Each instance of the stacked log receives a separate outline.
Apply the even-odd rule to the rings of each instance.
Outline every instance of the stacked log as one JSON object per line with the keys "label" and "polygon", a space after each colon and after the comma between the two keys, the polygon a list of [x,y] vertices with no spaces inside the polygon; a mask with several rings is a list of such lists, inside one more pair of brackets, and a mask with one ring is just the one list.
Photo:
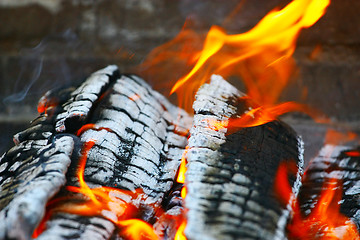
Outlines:
{"label": "stacked log", "polygon": [[188,239],[217,239],[284,239],[286,221],[289,215],[289,209],[280,203],[274,192],[274,180],[280,163],[294,162],[298,167],[298,171],[291,180],[294,192],[298,191],[303,162],[302,156],[303,152],[301,140],[290,127],[278,120],[260,126],[233,130],[227,135],[228,128],[216,128],[210,123],[223,122],[240,116],[247,111],[249,107],[242,93],[237,90],[219,76],[213,75],[210,84],[203,85],[198,92],[193,106],[195,112],[193,126],[190,131],[190,135],[186,157],[188,164],[186,179],[187,195],[185,201],[185,205],[188,210],[187,215],[187,226],[184,233]]}
{"label": "stacked log", "polygon": [[[84,181],[91,187],[102,186],[132,192],[141,189],[143,197],[138,199],[136,205],[145,209],[135,217],[153,222],[157,210],[172,190],[174,180],[186,142],[191,119],[184,111],[169,103],[162,95],[151,89],[149,85],[139,78],[131,75],[120,75],[116,66],[110,66],[91,75],[82,85],[72,92],[67,91],[67,97],[56,106],[46,110],[33,122],[31,127],[16,136],[17,145],[6,153],[0,160],[0,200],[0,239],[30,239],[33,232],[40,222],[45,213],[46,202],[58,192],[54,199],[70,195],[65,186],[79,186],[78,166],[80,157],[86,153],[82,149],[90,141],[95,141],[94,145],[87,153]],[[55,212],[46,223],[45,231],[37,238],[46,239],[56,236],[57,239],[84,238],[90,235],[92,239],[109,239],[118,235],[117,230],[112,221],[101,216],[82,216],[61,212]],[[135,199],[119,196],[120,200],[130,202]],[[43,103],[52,99],[41,99],[44,106],[51,105]],[[77,202],[81,196],[73,197]],[[67,170],[71,162],[70,172]]]}
{"label": "stacked log", "polygon": [[[132,220],[136,219],[152,230],[149,236],[137,231],[140,238],[163,239],[173,239],[181,223],[186,223],[184,234],[188,240],[203,239],[285,239],[293,237],[290,227],[294,222],[294,206],[298,206],[303,216],[310,215],[325,187],[323,183],[328,177],[342,179],[341,212],[354,221],[359,229],[359,150],[337,146],[331,155],[323,154],[328,147],[312,162],[303,180],[303,142],[293,129],[278,119],[258,126],[244,127],[231,125],[232,120],[244,117],[254,107],[247,97],[219,76],[213,75],[210,82],[202,86],[196,94],[193,117],[181,109],[173,105],[163,96],[154,90],[142,79],[134,75],[121,74],[116,66],[109,66],[94,73],[79,87],[54,90],[44,95],[39,104],[40,116],[31,123],[30,127],[14,136],[15,146],[0,158],[0,239],[113,239],[131,239],[126,230]],[[181,160],[187,162],[185,185],[176,181]],[[287,196],[279,196],[279,179],[289,187]],[[279,173],[283,166],[292,170],[278,179]],[[185,200],[180,196],[184,185],[187,193]]]}

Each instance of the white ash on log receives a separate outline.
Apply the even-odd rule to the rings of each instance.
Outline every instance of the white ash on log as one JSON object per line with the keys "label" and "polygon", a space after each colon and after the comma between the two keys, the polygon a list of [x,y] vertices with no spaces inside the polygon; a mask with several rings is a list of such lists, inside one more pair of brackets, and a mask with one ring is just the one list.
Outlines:
{"label": "white ash on log", "polygon": [[[46,203],[65,183],[65,173],[70,163],[70,158],[73,150],[74,142],[71,136],[63,136],[59,135],[48,142],[48,140],[41,141],[47,145],[41,146],[40,140],[31,142],[28,146],[21,144],[14,148],[22,150],[20,154],[12,157],[13,152],[9,150],[8,155],[1,159],[1,193],[1,206],[4,206],[0,213],[0,239],[29,239],[37,225],[43,217]],[[30,155],[23,159],[25,153],[28,152]]]}
{"label": "white ash on log", "polygon": [[[345,216],[353,221],[357,228],[357,231],[360,231],[360,148],[351,146],[338,146],[327,144],[322,148],[317,157],[311,161],[305,173],[297,200],[299,205],[301,218],[306,219],[313,214],[315,208],[318,207],[320,199],[324,195],[327,190],[335,191],[336,196],[335,197],[336,207],[331,206],[330,209],[340,216],[340,214]],[[320,224],[311,227],[322,230]]]}
{"label": "white ash on log", "polygon": [[[96,103],[95,109],[91,109],[92,112],[84,131],[81,131],[80,138],[83,143],[95,141],[94,146],[89,150],[84,175],[85,182],[91,187],[109,187],[133,191],[141,189],[143,193],[141,199],[130,199],[126,196],[119,196],[119,201],[130,202],[136,200],[137,207],[143,210],[133,216],[149,222],[155,221],[155,211],[160,208],[166,194],[171,190],[184,148],[187,141],[188,128],[191,124],[191,120],[184,111],[172,105],[161,95],[153,90],[142,80],[135,76],[127,76],[123,75],[112,84],[111,88],[107,90],[100,102]],[[53,215],[52,219],[47,222],[49,226],[40,237],[41,240],[43,236],[61,235],[63,240],[69,238],[76,232],[80,236],[85,233],[80,232],[82,228],[72,229],[71,224],[66,224],[67,214],[60,213]],[[72,173],[67,185],[77,185],[79,179]],[[104,235],[101,239],[107,239],[112,235]],[[70,219],[75,217],[69,215]]]}
{"label": "white ash on log", "polygon": [[[150,222],[156,222],[157,208],[161,208],[166,202],[167,208],[172,209],[170,201],[174,180],[187,139],[188,130],[192,120],[186,112],[172,105],[161,95],[152,89],[141,79],[135,76],[120,75],[116,66],[110,66],[91,75],[79,88],[67,95],[67,99],[59,101],[59,105],[48,109],[34,122],[30,128],[19,134],[15,138],[18,145],[6,153],[0,160],[0,239],[29,239],[44,214],[46,203],[64,185],[54,199],[70,196],[69,203],[75,205],[89,200],[85,195],[70,193],[67,187],[79,185],[78,170],[79,161],[85,155],[84,148],[90,141],[95,143],[86,153],[86,165],[83,179],[91,188],[102,187],[110,187],[115,190],[131,192],[141,190],[141,196],[130,197],[124,195],[115,196],[119,201],[128,202],[141,210],[131,216]],[[37,239],[120,239],[117,228],[114,223],[114,216],[110,215],[85,216],[63,212],[52,212],[51,205],[47,208],[51,214],[45,229]],[[71,167],[67,171],[71,160]],[[67,181],[65,186],[65,176]]]}
{"label": "white ash on log", "polygon": [[303,146],[302,141],[289,126],[277,120],[260,126],[247,128],[240,128],[227,134],[228,129],[214,127],[213,123],[223,122],[233,117],[239,116],[248,110],[247,101],[241,98],[245,96],[219,76],[213,75],[210,84],[204,84],[198,91],[193,107],[195,112],[193,126],[190,131],[190,135],[186,157],[188,163],[185,184],[187,188],[187,194],[185,200],[187,223],[185,234],[188,240],[202,239],[204,240],[227,239],[284,239],[286,222],[289,215],[289,208],[279,202],[274,192],[274,179],[280,163],[294,162],[298,166],[297,174],[289,179],[294,192],[298,191],[303,164]]}
{"label": "white ash on log", "polygon": [[119,71],[116,65],[111,65],[94,73],[80,86],[76,90],[72,92],[70,98],[63,106],[65,111],[61,113],[57,116],[56,127],[56,131],[60,132],[69,131],[79,128],[85,123],[93,107],[93,105],[101,96],[106,90],[109,86],[111,82],[115,81],[119,76]]}
{"label": "white ash on log", "polygon": [[[16,145],[0,158],[0,239],[29,239],[33,231],[44,215],[46,202],[58,192],[61,186],[65,184],[65,174],[70,163],[76,137],[64,134],[54,135],[54,125],[56,113],[62,110],[60,106],[55,106],[48,109],[48,115],[43,114],[33,121],[28,129],[19,133],[14,136],[14,141]],[[51,100],[61,103],[69,97],[69,90],[58,90],[56,98]],[[46,94],[50,97],[54,94],[50,92]]]}

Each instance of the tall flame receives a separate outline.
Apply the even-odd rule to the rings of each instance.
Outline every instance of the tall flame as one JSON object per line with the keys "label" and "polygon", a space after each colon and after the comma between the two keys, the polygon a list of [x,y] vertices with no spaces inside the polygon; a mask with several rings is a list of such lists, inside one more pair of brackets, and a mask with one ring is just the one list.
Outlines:
{"label": "tall flame", "polygon": [[[146,68],[142,73],[152,71],[159,65],[163,67],[171,62],[177,62],[176,66],[172,68],[171,72],[177,72],[171,78],[177,77],[179,73],[184,73],[173,86],[170,93],[177,92],[180,106],[189,110],[195,92],[203,83],[209,80],[212,74],[219,74],[226,78],[230,76],[236,76],[244,82],[247,89],[247,95],[260,106],[263,113],[269,110],[271,117],[254,124],[254,126],[273,120],[280,115],[292,111],[299,111],[304,112],[315,118],[319,118],[319,114],[300,104],[277,105],[280,95],[294,73],[294,61],[292,57],[295,50],[296,41],[301,30],[309,27],[316,23],[325,11],[331,0],[294,0],[282,9],[270,11],[254,28],[247,32],[233,35],[226,34],[224,29],[218,26],[213,26],[208,32],[201,49],[197,47],[202,36],[188,29],[187,24],[175,39],[153,51],[140,69]],[[240,127],[248,127],[240,122],[232,123]],[[161,75],[161,71],[156,71],[156,80]],[[179,60],[187,67],[179,67]],[[195,45],[189,47],[189,40]]]}
{"label": "tall flame", "polygon": [[[196,77],[197,81],[201,84],[209,79],[209,74],[223,74],[236,73],[234,72],[226,72],[230,67],[236,64],[243,64],[243,66],[236,66],[240,72],[240,76],[243,77],[249,91],[247,94],[261,105],[272,104],[278,99],[279,95],[289,79],[290,73],[289,69],[290,65],[289,60],[295,49],[295,43],[301,29],[311,27],[324,13],[326,8],[329,4],[331,0],[295,0],[281,10],[274,10],[269,13],[252,29],[245,33],[234,35],[227,35],[221,27],[213,26],[208,33],[201,53],[195,65],[192,70],[175,84],[171,91],[171,94],[188,81]],[[204,68],[206,69],[202,76],[195,76]],[[234,68],[229,71],[236,71]]]}
{"label": "tall flame", "polygon": [[[177,68],[172,65],[174,80],[179,79],[172,88],[170,93],[184,91],[181,97],[187,100],[192,99],[187,96],[194,93],[198,87],[209,79],[212,74],[219,74],[225,77],[235,75],[243,80],[247,88],[247,95],[260,106],[253,108],[240,119],[221,122],[213,122],[209,123],[216,130],[233,125],[244,127],[256,126],[274,120],[277,116],[293,110],[310,112],[304,106],[294,103],[277,104],[281,93],[287,84],[294,71],[294,62],[292,58],[297,38],[302,29],[312,26],[325,12],[331,0],[294,0],[281,10],[273,10],[268,14],[252,29],[246,33],[231,35],[226,34],[224,29],[213,25],[205,37],[190,30],[185,26],[177,37],[168,43],[156,49],[151,55],[156,55],[155,62],[153,57],[149,65],[147,61],[141,66],[151,72],[155,66],[160,66],[162,71],[169,58],[175,59],[186,66],[181,71],[174,73]],[[136,199],[142,191],[135,192],[125,191],[113,188],[103,187],[91,189],[86,183],[83,175],[88,153],[95,143],[95,139],[84,144],[78,173],[79,187],[68,187],[69,192],[80,193],[87,199],[83,202],[67,202],[68,198],[54,201],[54,210],[84,215],[100,215],[110,220],[116,224],[124,231],[120,233],[132,239],[158,239],[150,225],[138,219],[131,218],[132,209],[136,207],[113,196],[124,194]],[[320,201],[321,205],[316,211],[320,215],[329,210],[328,204],[335,195],[334,191],[328,190]],[[183,156],[177,182],[185,183],[186,160]],[[174,239],[185,240],[184,231],[187,223],[184,219],[177,232]],[[111,131],[111,129],[97,128],[92,123],[80,129],[77,133],[79,135],[89,129]],[[280,170],[280,179],[286,179],[286,167],[282,166]],[[286,195],[286,203],[291,197],[291,188],[281,192]],[[48,106],[42,103],[39,106],[39,111],[44,112]],[[186,187],[184,187],[181,194],[184,199],[186,195]],[[130,99],[135,100],[139,97],[135,95]],[[281,185],[282,180],[276,183]],[[290,187],[285,184],[285,189]],[[204,43],[200,42],[205,38]]]}

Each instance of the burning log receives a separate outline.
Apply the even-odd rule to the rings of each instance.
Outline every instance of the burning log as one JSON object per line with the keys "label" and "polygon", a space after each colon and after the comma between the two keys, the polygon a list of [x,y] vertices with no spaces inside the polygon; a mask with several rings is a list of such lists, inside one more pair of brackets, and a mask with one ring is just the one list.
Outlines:
{"label": "burning log", "polygon": [[[115,239],[118,234],[117,225],[121,231],[132,225],[131,219],[135,218],[150,222],[154,222],[161,206],[172,189],[174,180],[187,139],[187,135],[191,120],[185,112],[169,103],[164,97],[152,89],[141,79],[135,76],[120,75],[115,66],[110,66],[93,74],[76,90],[66,94],[65,102],[62,95],[56,98],[57,106],[52,105],[54,93],[48,94],[49,99],[42,99],[40,106],[42,113],[40,117],[32,123],[31,127],[15,137],[17,145],[5,154],[0,161],[0,239],[29,239],[45,213],[45,207],[48,202],[47,213],[43,222],[34,233],[34,237],[39,235],[38,239],[48,239],[55,236],[60,239],[92,237],[98,239]],[[53,199],[49,201],[65,183],[65,176],[67,183]],[[105,197],[108,202],[101,202]],[[138,210],[132,212],[132,207]]]}
{"label": "burning log", "polygon": [[300,185],[300,177],[303,165],[302,156],[303,152],[301,140],[290,127],[278,120],[259,126],[248,128],[236,128],[231,125],[231,118],[242,117],[249,107],[245,96],[220,77],[213,75],[210,84],[203,85],[198,92],[193,106],[195,112],[193,126],[190,131],[190,137],[185,156],[188,162],[185,182],[187,192],[185,203],[187,210],[187,225],[184,232],[188,240],[198,239],[285,239],[285,227],[289,212],[287,205],[290,200],[283,204],[277,199],[274,189],[275,179],[278,168],[281,164],[288,165],[295,165],[296,169],[294,175],[289,177],[292,188],[296,193]]}
{"label": "burning log", "polygon": [[304,175],[303,182],[299,192],[296,204],[294,207],[294,215],[288,226],[290,239],[312,239],[317,237],[321,237],[335,239],[358,239],[358,232],[360,229],[360,204],[359,200],[360,192],[359,186],[360,166],[360,148],[355,148],[348,146],[337,146],[328,144],[323,147],[318,155],[310,164]]}
{"label": "burning log", "polygon": [[[58,192],[61,186],[65,184],[65,174],[70,163],[76,139],[75,137],[65,134],[54,135],[54,129],[53,124],[55,120],[55,113],[60,111],[60,106],[49,107],[48,115],[43,114],[33,121],[28,129],[15,135],[14,138],[16,145],[0,158],[0,239],[29,239],[32,233],[44,214],[46,202]],[[69,97],[69,90],[62,90],[57,93],[56,101],[61,104],[63,100]],[[46,94],[50,97],[54,93],[50,92]]]}
{"label": "burning log", "polygon": [[[352,150],[338,147],[329,155],[323,153],[310,165],[299,195],[303,165],[303,142],[290,127],[277,119],[262,125],[261,111],[253,118],[251,109],[255,106],[249,99],[219,76],[213,75],[209,84],[205,84],[199,89],[193,106],[195,113],[193,119],[184,111],[173,105],[141,79],[133,75],[121,75],[115,66],[110,66],[91,75],[79,88],[48,92],[39,102],[40,116],[32,122],[30,127],[14,136],[15,146],[0,158],[0,239],[78,239],[88,237],[92,239],[133,239],[134,235],[151,239],[173,239],[176,234],[183,232],[187,239],[277,239],[296,238],[298,233],[293,229],[303,229],[304,224],[317,229],[305,228],[304,232],[314,231],[321,235],[322,226],[307,219],[317,208],[317,203],[322,201],[322,191],[327,188],[332,195],[337,195],[342,202],[340,212],[346,217],[339,217],[341,221],[351,220],[360,228],[358,196],[359,149]],[[175,182],[176,175],[182,176],[182,169],[178,172],[180,161],[188,161],[184,189],[181,181]],[[342,178],[343,194],[332,190]],[[357,237],[356,225],[345,224]]]}

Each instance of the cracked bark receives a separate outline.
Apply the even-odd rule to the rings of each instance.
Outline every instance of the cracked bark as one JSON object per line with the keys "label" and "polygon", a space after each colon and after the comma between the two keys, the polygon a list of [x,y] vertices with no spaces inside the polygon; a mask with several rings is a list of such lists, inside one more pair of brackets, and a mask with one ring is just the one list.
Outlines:
{"label": "cracked bark", "polygon": [[302,216],[309,216],[317,204],[323,191],[328,189],[327,183],[331,180],[336,180],[342,190],[340,212],[353,220],[357,227],[358,231],[360,230],[360,178],[360,158],[358,154],[352,156],[351,153],[360,153],[360,147],[347,146],[343,145],[336,146],[328,144],[323,147],[316,158],[311,161],[305,175],[304,174],[303,184],[300,189],[298,200]]}
{"label": "cracked bark", "polygon": [[[192,119],[182,110],[174,106],[141,79],[132,75],[121,75],[114,65],[93,73],[82,85],[73,91],[65,90],[60,93],[49,93],[41,102],[47,108],[32,124],[30,128],[18,134],[14,138],[17,145],[6,153],[0,160],[0,239],[29,239],[43,216],[47,201],[57,193],[56,198],[69,195],[66,186],[78,186],[77,165],[84,144],[90,141],[95,141],[95,145],[89,150],[84,175],[85,182],[91,187],[105,186],[125,190],[142,189],[144,197],[136,205],[145,207],[137,217],[146,221],[155,221],[156,208],[160,206],[171,191],[174,180],[187,139],[188,130]],[[112,221],[100,216],[81,216],[65,213],[54,213],[46,223],[46,229],[37,239],[120,239],[117,228]],[[51,102],[56,98],[57,105],[53,106]],[[133,201],[127,197],[124,201]]]}
{"label": "cracked bark", "polygon": [[274,179],[280,162],[296,162],[298,169],[297,175],[291,178],[291,182],[294,192],[298,191],[303,162],[302,155],[302,142],[292,129],[280,121],[274,121],[260,126],[233,130],[227,135],[228,128],[217,129],[210,123],[227,120],[234,116],[239,116],[247,110],[247,102],[241,98],[245,96],[219,76],[213,75],[210,84],[203,85],[198,92],[193,107],[195,112],[193,126],[190,131],[190,135],[186,157],[188,162],[186,176],[187,195],[185,201],[185,205],[188,210],[187,215],[187,226],[184,233],[188,239],[218,239],[285,239],[285,226],[289,211],[286,207],[280,204],[274,194]]}

